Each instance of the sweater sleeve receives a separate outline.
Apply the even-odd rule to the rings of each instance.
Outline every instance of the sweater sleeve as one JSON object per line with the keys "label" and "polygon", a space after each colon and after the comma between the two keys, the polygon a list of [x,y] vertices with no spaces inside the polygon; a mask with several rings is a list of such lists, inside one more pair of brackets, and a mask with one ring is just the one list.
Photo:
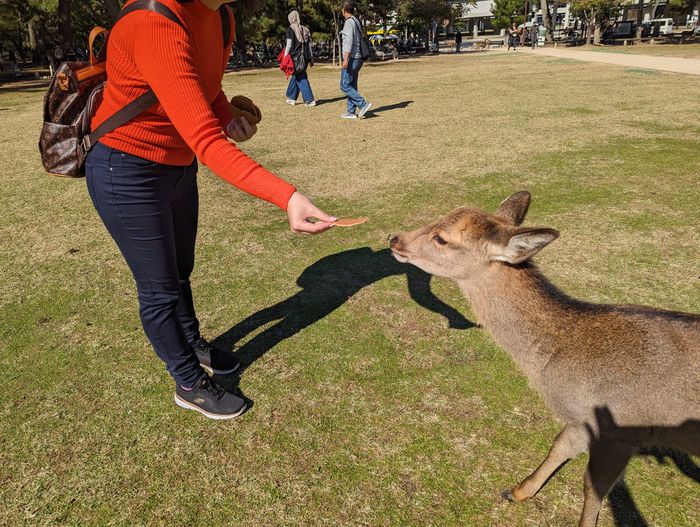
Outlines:
{"label": "sweater sleeve", "polygon": [[230,110],[230,103],[225,93],[221,90],[214,101],[212,103],[212,109],[217,119],[225,134],[228,135],[227,130],[228,125],[233,118],[233,115]]}
{"label": "sweater sleeve", "polygon": [[271,173],[246,155],[225,137],[220,119],[215,114],[213,108],[222,104],[223,91],[219,93],[213,105],[208,102],[201,84],[193,58],[195,55],[187,34],[180,26],[166,18],[154,13],[146,13],[139,27],[134,44],[134,63],[154,92],[176,130],[201,161],[218,176],[249,194],[272,203],[285,210],[290,197],[295,191],[294,187]]}

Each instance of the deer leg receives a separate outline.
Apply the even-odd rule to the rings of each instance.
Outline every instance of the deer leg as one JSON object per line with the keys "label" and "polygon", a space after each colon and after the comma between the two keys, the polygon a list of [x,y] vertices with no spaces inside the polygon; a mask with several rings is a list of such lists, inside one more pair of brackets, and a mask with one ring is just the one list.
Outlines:
{"label": "deer leg", "polygon": [[584,477],[584,502],[579,527],[595,527],[603,500],[619,477],[623,472],[634,452],[633,448],[626,445],[614,443],[595,443],[591,445],[589,461]]}
{"label": "deer leg", "polygon": [[501,496],[510,501],[521,502],[535,495],[554,473],[566,462],[587,449],[589,436],[585,428],[576,426],[566,426],[555,439],[546,458],[535,471],[512,489],[503,492]]}

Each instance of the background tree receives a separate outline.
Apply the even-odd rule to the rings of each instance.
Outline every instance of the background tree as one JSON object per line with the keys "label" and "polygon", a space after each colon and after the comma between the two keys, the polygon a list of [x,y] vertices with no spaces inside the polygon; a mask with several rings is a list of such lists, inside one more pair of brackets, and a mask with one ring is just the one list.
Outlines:
{"label": "background tree", "polygon": [[621,13],[621,4],[620,0],[573,0],[571,5],[572,15],[580,17],[586,22],[586,40],[589,45],[592,37],[594,44],[599,44],[602,32]]}
{"label": "background tree", "polygon": [[118,0],[103,0],[105,9],[112,26],[116,22],[123,3]]}
{"label": "background tree", "polygon": [[367,6],[368,14],[372,17],[374,22],[380,23],[383,29],[384,34],[387,35],[387,27],[389,18],[392,13],[395,12],[398,6],[398,0],[372,0]]}
{"label": "background tree", "polygon": [[546,31],[546,35],[545,37],[547,42],[553,42],[553,26],[552,19],[550,15],[548,1],[546,0],[540,0],[540,4],[542,15],[543,25]]}
{"label": "background tree", "polygon": [[490,23],[497,29],[509,28],[514,21],[519,24],[524,21],[524,16],[519,14],[522,9],[523,2],[520,0],[495,0],[491,11],[494,16]]}
{"label": "background tree", "polygon": [[430,35],[432,22],[440,22],[445,19],[454,20],[460,14],[461,8],[459,5],[453,5],[449,4],[443,0],[402,0],[399,6],[399,13],[403,19],[409,24],[421,23]]}
{"label": "background tree", "polygon": [[72,45],[73,37],[73,29],[71,23],[71,0],[58,0],[57,11],[58,27],[60,36],[65,47]]}

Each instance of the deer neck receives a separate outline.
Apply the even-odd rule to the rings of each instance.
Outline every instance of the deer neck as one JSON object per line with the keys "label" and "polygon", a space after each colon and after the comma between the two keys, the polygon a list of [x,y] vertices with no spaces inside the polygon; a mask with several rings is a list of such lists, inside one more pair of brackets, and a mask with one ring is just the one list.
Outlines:
{"label": "deer neck", "polygon": [[478,279],[457,281],[461,290],[469,300],[479,323],[490,333],[496,342],[510,354],[532,383],[538,385],[542,370],[553,354],[567,339],[566,320],[571,321],[572,313],[580,310],[581,303],[570,298],[555,288],[533,265],[513,266],[494,264]]}

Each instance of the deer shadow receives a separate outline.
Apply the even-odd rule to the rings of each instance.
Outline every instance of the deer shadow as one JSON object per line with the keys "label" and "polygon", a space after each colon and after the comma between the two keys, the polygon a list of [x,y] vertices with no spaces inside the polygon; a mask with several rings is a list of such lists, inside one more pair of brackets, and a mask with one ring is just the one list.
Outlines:
{"label": "deer shadow", "polygon": [[[327,316],[340,307],[363,288],[390,276],[406,274],[410,297],[424,308],[444,316],[452,329],[467,329],[475,326],[459,312],[436,297],[430,290],[430,276],[414,266],[408,266],[395,260],[388,249],[374,251],[367,246],[326,256],[305,269],[297,280],[300,291],[286,299],[250,315],[213,340],[213,345],[230,352],[236,348],[236,354],[241,366],[234,376],[215,376],[216,381],[227,389],[244,397],[239,388],[240,377],[250,365],[281,342]],[[272,326],[264,329],[238,348],[237,343],[259,329],[274,322]]]}
{"label": "deer shadow", "polygon": [[[700,421],[694,420],[688,420],[675,427],[624,427],[616,424],[608,407],[596,408],[596,418],[601,435],[610,438],[623,437],[649,438],[653,443],[653,437],[660,433],[671,433],[675,435],[700,436]],[[623,476],[609,492],[608,499],[611,511],[616,527],[650,527],[648,523],[638,508]],[[662,448],[650,446],[639,449],[636,455],[641,456],[653,456],[659,464],[666,465],[673,462],[680,471],[693,482],[700,484],[700,468],[687,453],[668,448]]]}
{"label": "deer shadow", "polygon": [[[637,506],[626,482],[622,478],[611,490],[608,496],[611,511],[616,527],[649,527],[648,523]],[[641,450],[637,455],[644,456],[653,456],[662,465],[668,465],[670,460],[674,463],[680,472],[696,483],[700,484],[700,468],[688,454],[669,449],[651,448]]]}

